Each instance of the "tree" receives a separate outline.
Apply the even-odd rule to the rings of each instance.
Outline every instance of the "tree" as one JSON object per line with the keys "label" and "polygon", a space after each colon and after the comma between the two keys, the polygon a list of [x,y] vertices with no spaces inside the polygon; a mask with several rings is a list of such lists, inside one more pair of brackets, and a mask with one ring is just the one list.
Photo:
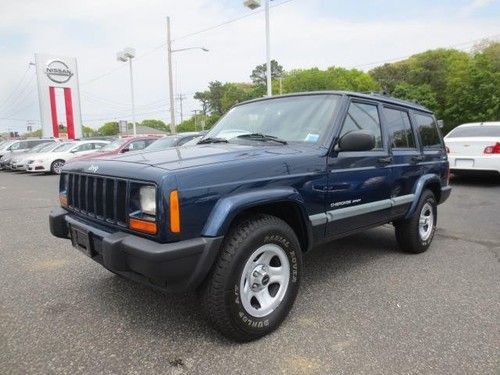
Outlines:
{"label": "tree", "polygon": [[408,84],[403,82],[396,85],[392,93],[394,97],[402,99],[416,102],[434,111],[439,110],[439,105],[437,101],[435,93],[432,88],[429,84],[415,85]]}
{"label": "tree", "polygon": [[[250,77],[254,85],[259,86],[266,86],[267,80],[267,65],[265,62],[264,64],[256,66],[253,70]],[[284,70],[282,66],[278,64],[277,60],[271,60],[271,78],[274,79],[283,76]]]}
{"label": "tree", "polygon": [[119,123],[115,121],[113,122],[108,122],[106,123],[98,129],[98,133],[103,136],[113,136],[119,134]]}
{"label": "tree", "polygon": [[338,90],[367,91],[375,91],[379,89],[377,82],[366,73],[355,69],[348,69],[337,67],[331,67],[326,70],[321,70],[317,68],[294,70],[286,74],[283,79],[283,83],[284,93],[328,90]]}
{"label": "tree", "polygon": [[96,135],[96,130],[88,126],[83,125],[82,128],[83,137],[91,137]]}
{"label": "tree", "polygon": [[151,128],[163,131],[168,132],[170,131],[169,127],[162,120],[150,119],[145,119],[139,124],[142,126]]}

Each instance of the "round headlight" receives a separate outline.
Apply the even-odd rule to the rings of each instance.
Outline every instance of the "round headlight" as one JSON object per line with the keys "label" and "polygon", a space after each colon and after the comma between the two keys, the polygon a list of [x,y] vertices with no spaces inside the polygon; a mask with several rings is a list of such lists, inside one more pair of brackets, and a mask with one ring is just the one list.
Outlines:
{"label": "round headlight", "polygon": [[145,214],[153,216],[156,216],[156,188],[153,186],[144,186],[139,189],[140,201],[141,211]]}

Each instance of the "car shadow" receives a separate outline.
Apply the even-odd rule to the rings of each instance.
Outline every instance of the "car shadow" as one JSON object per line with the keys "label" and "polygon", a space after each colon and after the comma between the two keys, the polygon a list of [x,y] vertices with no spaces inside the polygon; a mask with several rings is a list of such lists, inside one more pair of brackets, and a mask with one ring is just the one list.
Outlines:
{"label": "car shadow", "polygon": [[458,186],[476,186],[491,187],[495,187],[500,186],[500,175],[463,175],[461,176],[453,175],[450,179],[450,184]]}
{"label": "car shadow", "polygon": [[[91,298],[101,299],[98,303],[108,306],[112,311],[123,312],[120,317],[128,320],[127,329],[143,334],[154,334],[157,339],[177,340],[196,339],[215,342],[222,346],[234,344],[210,327],[202,312],[202,308],[195,293],[179,294],[167,294],[109,273],[109,277],[99,278],[98,283],[92,286],[93,293]],[[332,242],[313,250],[304,257],[305,270],[301,288],[321,288],[322,283],[332,281],[337,273],[349,272],[356,268],[376,261],[381,257],[387,256],[399,252],[391,225],[356,234],[346,238]]]}

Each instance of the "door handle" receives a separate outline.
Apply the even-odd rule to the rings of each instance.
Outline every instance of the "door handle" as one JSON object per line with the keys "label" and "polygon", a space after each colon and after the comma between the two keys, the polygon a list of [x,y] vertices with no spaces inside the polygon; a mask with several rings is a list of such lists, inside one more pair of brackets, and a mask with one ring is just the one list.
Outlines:
{"label": "door handle", "polygon": [[425,160],[423,159],[425,158],[421,155],[417,155],[419,156],[413,156],[411,159],[411,160],[417,162]]}
{"label": "door handle", "polygon": [[388,164],[392,163],[393,159],[390,155],[389,157],[387,157],[379,158],[378,161],[380,164]]}

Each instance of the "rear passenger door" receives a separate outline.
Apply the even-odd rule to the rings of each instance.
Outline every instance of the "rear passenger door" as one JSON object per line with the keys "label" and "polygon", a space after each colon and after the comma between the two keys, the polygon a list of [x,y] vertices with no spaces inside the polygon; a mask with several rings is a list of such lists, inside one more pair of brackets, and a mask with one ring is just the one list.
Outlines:
{"label": "rear passenger door", "polygon": [[381,106],[376,102],[365,100],[351,99],[345,118],[337,140],[347,133],[358,130],[368,131],[374,135],[377,144],[373,150],[360,152],[331,150],[328,160],[327,211],[327,237],[332,238],[360,229],[388,221],[391,206],[390,199],[390,165],[392,161],[390,157],[385,134],[381,126],[380,114]]}
{"label": "rear passenger door", "polygon": [[421,173],[422,168],[420,164],[423,160],[421,150],[417,142],[411,122],[411,118],[409,110],[401,107],[384,105],[383,110],[383,123],[388,135],[388,139],[393,160],[391,167],[391,190],[390,195],[393,202],[393,207],[391,213],[392,218],[404,215],[408,210],[414,199],[414,187]]}

